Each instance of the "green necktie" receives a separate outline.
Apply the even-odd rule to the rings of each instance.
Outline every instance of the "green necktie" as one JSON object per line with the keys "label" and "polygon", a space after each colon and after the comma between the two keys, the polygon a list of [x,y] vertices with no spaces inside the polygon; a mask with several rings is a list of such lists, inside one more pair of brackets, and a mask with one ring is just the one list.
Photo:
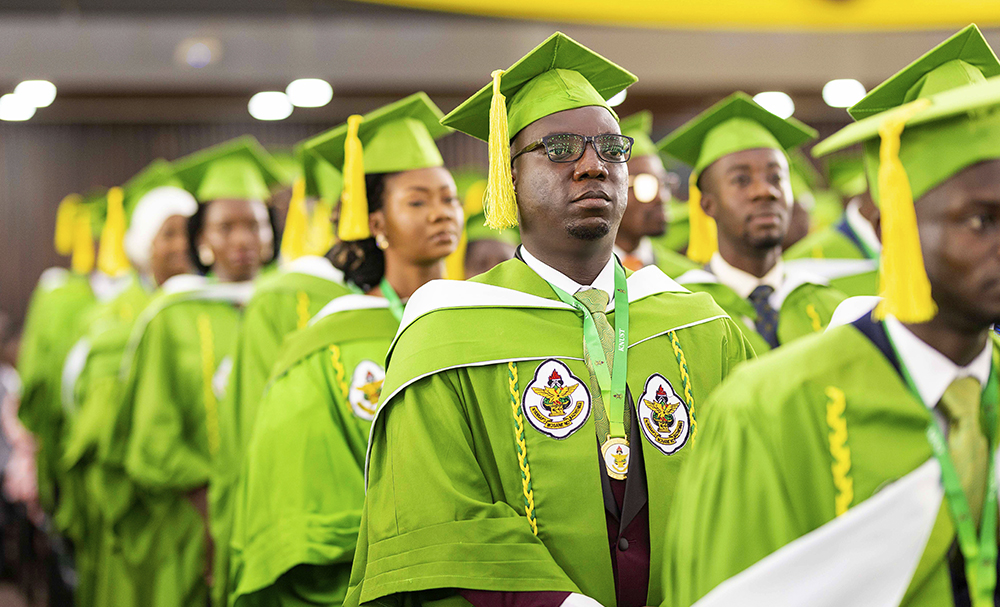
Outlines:
{"label": "green necktie", "polygon": [[[596,379],[595,364],[607,364],[609,376],[612,372],[614,351],[614,330],[608,321],[606,310],[611,297],[604,291],[599,289],[587,287],[579,290],[574,294],[574,298],[585,306],[590,313],[594,321],[603,350],[603,357],[597,356],[595,361],[595,353],[588,352],[584,346],[585,361],[591,376],[590,385],[595,412],[594,416],[596,429],[599,439],[602,443],[610,434],[610,425],[600,388]],[[627,436],[628,436],[630,414],[626,411],[624,422]]]}
{"label": "green necktie", "polygon": [[969,503],[970,510],[977,524],[980,519],[985,493],[988,470],[988,442],[982,431],[980,423],[980,410],[981,388],[979,381],[970,376],[954,380],[949,386],[940,401],[940,408],[949,421],[948,441],[950,454]]}

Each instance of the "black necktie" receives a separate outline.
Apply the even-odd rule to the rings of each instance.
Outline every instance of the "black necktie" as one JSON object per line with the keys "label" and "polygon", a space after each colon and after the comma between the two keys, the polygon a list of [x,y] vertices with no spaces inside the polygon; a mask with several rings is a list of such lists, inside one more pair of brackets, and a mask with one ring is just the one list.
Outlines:
{"label": "black necktie", "polygon": [[779,346],[777,338],[778,312],[769,302],[769,298],[774,291],[773,287],[766,285],[760,285],[754,289],[748,298],[754,307],[756,312],[756,316],[755,327],[757,331],[773,349]]}

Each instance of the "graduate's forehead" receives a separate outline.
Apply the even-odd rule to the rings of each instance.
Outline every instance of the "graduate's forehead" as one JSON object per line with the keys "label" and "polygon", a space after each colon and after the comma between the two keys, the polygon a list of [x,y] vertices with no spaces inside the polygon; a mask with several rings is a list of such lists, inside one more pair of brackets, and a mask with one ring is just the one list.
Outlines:
{"label": "graduate's forehead", "polygon": [[918,213],[935,215],[959,212],[971,206],[988,207],[992,211],[1000,206],[1000,158],[980,162],[968,167],[946,180],[916,201],[915,205]]}
{"label": "graduate's forehead", "polygon": [[620,134],[620,129],[618,123],[613,114],[604,107],[596,106],[589,106],[565,110],[542,117],[527,126],[519,132],[514,141],[518,143],[528,143],[549,135],[559,133],[572,133],[590,136],[609,133]]}

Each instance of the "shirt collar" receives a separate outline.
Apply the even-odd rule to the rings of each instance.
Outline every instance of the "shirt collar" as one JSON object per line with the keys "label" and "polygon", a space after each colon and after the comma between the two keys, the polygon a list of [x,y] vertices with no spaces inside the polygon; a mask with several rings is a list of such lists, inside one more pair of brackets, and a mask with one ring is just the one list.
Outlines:
{"label": "shirt collar", "polygon": [[992,341],[988,340],[986,347],[968,366],[960,367],[914,334],[897,319],[888,315],[885,320],[885,327],[903,366],[910,376],[921,399],[928,408],[935,408],[950,384],[957,379],[971,376],[978,380],[981,386],[985,386],[988,380],[991,367]]}
{"label": "shirt collar", "polygon": [[543,279],[573,296],[580,289],[593,287],[602,290],[608,294],[609,298],[608,310],[613,309],[614,273],[615,255],[611,256],[604,268],[591,285],[582,285],[555,269],[539,260],[528,251],[526,247],[521,245],[521,257],[526,264]]}
{"label": "shirt collar", "polygon": [[764,276],[759,278],[731,265],[722,258],[717,251],[710,260],[709,265],[711,271],[718,279],[720,283],[732,289],[742,298],[747,299],[756,287],[763,285],[770,286],[776,291],[782,286],[785,274],[783,262],[780,258],[773,268]]}
{"label": "shirt collar", "polygon": [[623,260],[627,256],[631,256],[636,258],[645,266],[653,265],[655,262],[655,254],[653,245],[651,239],[647,237],[643,237],[639,241],[635,249],[630,253],[625,251],[616,245],[613,248],[614,255]]}
{"label": "shirt collar", "polygon": [[872,251],[877,254],[881,252],[881,244],[875,231],[871,223],[861,215],[860,210],[861,202],[857,199],[852,199],[848,205],[845,212],[845,218],[849,226],[863,243]]}

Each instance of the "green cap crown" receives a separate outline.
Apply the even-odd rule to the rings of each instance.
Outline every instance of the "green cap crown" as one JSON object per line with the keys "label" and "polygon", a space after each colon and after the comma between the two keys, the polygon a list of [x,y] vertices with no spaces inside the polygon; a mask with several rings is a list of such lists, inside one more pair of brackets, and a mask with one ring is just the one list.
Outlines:
{"label": "green cap crown", "polygon": [[333,204],[339,199],[343,186],[343,177],[341,173],[324,159],[300,146],[297,150],[297,155],[300,160],[301,172],[305,182],[305,191],[307,196],[320,199],[325,202]]}
{"label": "green cap crown", "polygon": [[794,118],[783,119],[764,109],[743,92],[736,92],[703,112],[660,141],[658,145],[660,150],[692,166],[698,175],[707,167],[724,156],[749,149],[768,148],[786,151],[813,139],[817,132]]}
{"label": "green cap crown", "polygon": [[[561,111],[590,106],[604,107],[618,118],[606,101],[638,80],[636,76],[560,32],[556,32],[505,71],[501,77],[500,91],[506,99],[508,138],[512,139],[522,129],[536,120]],[[441,123],[486,142],[489,138],[490,124],[489,120],[493,89],[492,83],[486,85],[445,117]]]}
{"label": "green cap crown", "polygon": [[177,178],[172,164],[164,159],[156,159],[129,180],[122,186],[124,197],[123,205],[126,215],[130,218],[138,202],[146,194],[157,187],[171,186],[183,188],[181,181]]}
{"label": "green cap crown", "polygon": [[830,187],[842,195],[849,198],[860,195],[869,189],[862,156],[856,153],[847,153],[828,157],[825,164],[828,182]]}
{"label": "green cap crown", "polygon": [[632,148],[632,157],[647,156],[659,156],[659,151],[651,138],[653,122],[653,116],[650,111],[644,110],[622,119],[619,124],[622,134],[633,138],[634,142]]}
{"label": "green cap crown", "polygon": [[[442,112],[425,93],[419,92],[364,115],[358,131],[358,136],[364,149],[363,160],[366,174],[397,172],[432,167],[443,166],[444,162],[435,141],[448,134],[452,131],[441,125]],[[343,170],[345,155],[345,142],[349,126],[345,123],[301,143],[303,150],[316,156],[339,171]]]}
{"label": "green cap crown", "polygon": [[202,203],[224,198],[260,200],[265,201],[270,197],[271,189],[283,183],[283,172],[266,151],[253,137],[245,136],[192,154],[174,162],[175,174],[186,190]]}

